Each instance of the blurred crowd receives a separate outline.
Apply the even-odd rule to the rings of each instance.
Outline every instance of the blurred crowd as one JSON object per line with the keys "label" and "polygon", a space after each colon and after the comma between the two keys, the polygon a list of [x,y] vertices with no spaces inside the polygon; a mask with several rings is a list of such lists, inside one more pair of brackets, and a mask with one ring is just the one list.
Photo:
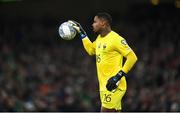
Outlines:
{"label": "blurred crowd", "polygon": [[[95,58],[88,56],[84,49],[80,40],[76,36],[76,39],[72,41],[65,41],[60,38],[57,31],[58,27],[57,23],[52,20],[46,21],[45,22],[26,20],[25,23],[18,21],[10,21],[2,20],[0,26],[0,111],[56,111],[60,112],[67,111],[100,111],[100,101],[98,89],[98,81],[96,75]],[[138,57],[138,61],[132,70],[128,75],[127,79],[128,85],[128,89],[122,103],[123,105],[123,111],[180,111],[180,52],[179,54],[180,46],[180,22],[179,24],[180,16],[177,12],[171,18],[166,16],[166,12],[153,16],[142,16],[147,14],[132,15],[131,20],[115,21],[115,29],[119,31],[120,35],[124,36],[131,47],[134,50]]]}
{"label": "blurred crowd", "polygon": [[139,15],[134,15],[134,20],[127,24],[127,30],[127,34],[130,34],[130,41],[134,39],[135,41],[132,42],[134,48],[139,58],[137,63],[134,69],[130,76],[128,76],[128,89],[127,94],[124,100],[125,111],[159,111],[163,112],[167,111],[171,111],[175,112],[180,111],[180,52],[179,54],[180,46],[180,22],[179,24],[180,16],[178,12],[169,10],[165,11],[164,9],[159,9],[148,13],[143,11],[140,11]]}

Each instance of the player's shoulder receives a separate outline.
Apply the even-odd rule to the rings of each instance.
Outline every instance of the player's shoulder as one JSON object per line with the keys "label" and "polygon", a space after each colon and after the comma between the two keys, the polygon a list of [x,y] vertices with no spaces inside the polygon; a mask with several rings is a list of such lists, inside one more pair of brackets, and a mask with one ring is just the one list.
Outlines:
{"label": "player's shoulder", "polygon": [[111,36],[112,36],[114,40],[123,40],[125,39],[116,32],[115,31],[111,31]]}

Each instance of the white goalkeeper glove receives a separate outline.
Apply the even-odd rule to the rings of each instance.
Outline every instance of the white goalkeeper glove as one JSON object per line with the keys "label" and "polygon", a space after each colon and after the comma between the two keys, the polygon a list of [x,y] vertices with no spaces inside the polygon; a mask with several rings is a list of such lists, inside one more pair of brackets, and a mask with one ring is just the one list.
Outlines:
{"label": "white goalkeeper glove", "polygon": [[68,22],[72,25],[75,30],[76,28],[76,30],[80,35],[81,40],[82,39],[86,37],[87,35],[85,31],[80,24],[80,23],[77,22],[73,20],[68,20]]}

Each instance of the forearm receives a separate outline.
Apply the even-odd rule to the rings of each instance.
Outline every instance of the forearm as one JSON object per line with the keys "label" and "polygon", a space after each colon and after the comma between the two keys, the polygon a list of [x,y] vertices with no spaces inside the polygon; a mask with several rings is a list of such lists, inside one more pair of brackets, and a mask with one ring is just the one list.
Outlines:
{"label": "forearm", "polygon": [[122,71],[126,73],[127,74],[131,69],[133,67],[137,60],[137,57],[133,51],[132,51],[129,53],[128,54],[126,57],[126,61],[122,69]]}
{"label": "forearm", "polygon": [[85,49],[89,55],[94,55],[95,54],[95,50],[93,46],[93,43],[88,39],[90,38],[86,37],[82,39],[83,45]]}

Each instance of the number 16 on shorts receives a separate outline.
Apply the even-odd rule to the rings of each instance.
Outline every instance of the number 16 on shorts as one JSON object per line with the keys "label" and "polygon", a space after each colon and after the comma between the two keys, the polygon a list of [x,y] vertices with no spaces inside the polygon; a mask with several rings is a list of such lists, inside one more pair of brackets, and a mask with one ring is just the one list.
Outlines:
{"label": "number 16 on shorts", "polygon": [[103,101],[106,103],[112,102],[111,101],[111,94],[104,94],[104,95],[103,99],[104,97]]}

